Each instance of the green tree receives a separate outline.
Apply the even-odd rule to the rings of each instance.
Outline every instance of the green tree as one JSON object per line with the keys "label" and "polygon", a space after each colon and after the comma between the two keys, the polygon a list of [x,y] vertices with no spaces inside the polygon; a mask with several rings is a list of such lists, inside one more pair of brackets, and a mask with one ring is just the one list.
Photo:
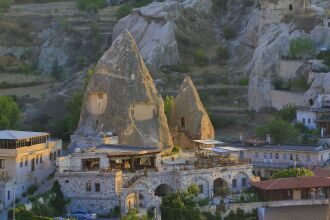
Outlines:
{"label": "green tree", "polygon": [[311,39],[306,37],[301,37],[293,39],[290,42],[289,56],[292,58],[308,58],[312,56],[313,56],[314,50],[314,45]]}
{"label": "green tree", "polygon": [[216,57],[218,61],[222,63],[224,60],[228,60],[230,56],[229,50],[224,46],[222,45],[218,45],[216,49]]}
{"label": "green tree", "polygon": [[87,87],[89,82],[91,78],[95,73],[94,69],[88,69],[88,72],[87,70],[86,74],[84,78],[85,84],[85,89]]}
{"label": "green tree", "polygon": [[293,104],[289,104],[285,105],[278,113],[278,116],[283,120],[288,122],[292,122],[296,117],[296,114],[297,106]]}
{"label": "green tree", "polygon": [[167,118],[169,120],[171,116],[172,107],[173,107],[175,100],[173,96],[166,96],[164,103],[164,111]]}
{"label": "green tree", "polygon": [[272,142],[276,144],[294,143],[297,142],[299,133],[297,129],[289,123],[281,119],[276,119],[264,126],[258,127],[256,130],[258,137],[263,138],[267,135],[265,134],[270,134],[272,138]]}
{"label": "green tree", "polygon": [[147,216],[145,215],[144,215],[141,217],[138,216],[138,212],[137,209],[129,209],[127,214],[121,217],[121,220],[147,220]]}
{"label": "green tree", "polygon": [[314,172],[306,168],[289,168],[291,169],[287,169],[281,170],[277,172],[269,178],[274,179],[280,178],[293,177],[299,177],[310,176],[314,176]]}
{"label": "green tree", "polygon": [[17,127],[20,117],[20,111],[15,101],[12,97],[8,96],[0,96],[0,129],[14,129]]}
{"label": "green tree", "polygon": [[76,0],[76,5],[79,10],[86,11],[90,13],[97,13],[99,9],[105,8],[107,5],[107,4],[106,0]]}
{"label": "green tree", "polygon": [[200,66],[204,66],[208,65],[209,61],[208,57],[206,53],[203,49],[197,49],[194,53],[194,58],[196,65]]}
{"label": "green tree", "polygon": [[5,12],[9,9],[11,4],[12,4],[12,0],[0,0],[0,15]]}
{"label": "green tree", "polygon": [[223,30],[223,35],[225,39],[232,39],[236,37],[236,32],[230,27],[225,27]]}

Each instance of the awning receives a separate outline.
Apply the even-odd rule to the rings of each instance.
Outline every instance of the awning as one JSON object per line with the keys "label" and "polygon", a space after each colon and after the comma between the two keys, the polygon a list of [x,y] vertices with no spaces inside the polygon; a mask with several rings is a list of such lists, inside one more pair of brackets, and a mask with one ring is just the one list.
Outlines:
{"label": "awning", "polygon": [[226,146],[222,147],[208,148],[202,148],[202,150],[206,150],[218,153],[223,153],[234,152],[245,151],[246,149],[239,148],[233,147]]}
{"label": "awning", "polygon": [[206,139],[202,140],[193,140],[194,142],[207,145],[217,145],[226,144],[226,142],[219,141],[217,140],[209,139]]}

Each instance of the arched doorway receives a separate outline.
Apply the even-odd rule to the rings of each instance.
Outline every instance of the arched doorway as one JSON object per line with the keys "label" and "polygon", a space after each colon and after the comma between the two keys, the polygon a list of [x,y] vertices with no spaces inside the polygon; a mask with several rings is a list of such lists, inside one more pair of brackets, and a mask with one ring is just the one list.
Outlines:
{"label": "arched doorway", "polygon": [[127,211],[128,209],[137,208],[137,197],[136,193],[131,193],[127,195],[126,198],[126,202],[125,200],[126,206]]}
{"label": "arched doorway", "polygon": [[161,197],[174,193],[174,191],[169,185],[165,184],[163,184],[159,185],[155,190],[155,192],[154,195],[160,197]]}
{"label": "arched doorway", "polygon": [[227,182],[221,178],[218,178],[213,181],[213,192],[215,197],[221,196],[222,197],[227,196],[229,192],[229,188]]}

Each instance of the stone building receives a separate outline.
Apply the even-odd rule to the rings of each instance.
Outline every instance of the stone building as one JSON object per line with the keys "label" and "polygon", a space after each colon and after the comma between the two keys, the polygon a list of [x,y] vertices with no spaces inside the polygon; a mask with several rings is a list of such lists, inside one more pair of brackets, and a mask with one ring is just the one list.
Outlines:
{"label": "stone building", "polygon": [[243,151],[240,156],[243,158],[250,159],[253,166],[253,173],[257,176],[264,177],[268,177],[272,176],[275,172],[286,168],[295,166],[302,167],[322,166],[327,163],[330,158],[330,149],[328,145],[320,146],[296,145],[271,145],[267,144],[253,145],[246,144],[239,144],[240,147],[246,149],[246,151]]}
{"label": "stone building", "polygon": [[309,101],[310,107],[300,107],[297,111],[296,117],[297,121],[304,124],[307,128],[312,129],[320,128],[321,130],[321,138],[330,138],[330,95],[329,93],[326,93],[322,94],[318,94],[316,98],[314,99],[310,99]]}
{"label": "stone building", "polygon": [[51,139],[49,133],[20,131],[4,130],[0,132],[0,200],[5,207],[9,207],[16,198],[20,198],[22,195],[30,186],[39,184],[55,171],[55,161],[57,157],[61,156],[62,144],[61,140],[57,139]]}
{"label": "stone building", "polygon": [[192,140],[209,139],[214,139],[214,129],[207,112],[201,101],[197,91],[190,77],[186,76],[182,84],[171,111],[171,115],[169,123],[170,127],[171,134],[175,145],[182,146],[180,147],[191,148],[197,144]]}
{"label": "stone building", "polygon": [[260,0],[261,8],[263,10],[277,10],[284,14],[300,12],[304,12],[311,9],[311,0]]}
{"label": "stone building", "polygon": [[118,143],[126,145],[135,145],[156,146],[165,151],[170,151],[173,145],[164,111],[163,102],[154,85],[153,81],[145,64],[139,53],[136,43],[129,32],[125,31],[113,42],[111,47],[102,57],[96,66],[95,73],[91,78],[86,90],[82,108],[80,120],[77,131],[72,137],[71,150],[78,146],[81,148],[95,144],[99,144],[103,143],[103,136],[107,134],[111,131],[118,135]]}
{"label": "stone building", "polygon": [[239,191],[249,186],[252,175],[252,166],[248,163],[233,163],[227,164],[213,163],[203,167],[195,166],[198,157],[188,160],[184,163],[161,163],[160,150],[156,147],[133,146],[111,145],[100,145],[100,146],[77,152],[65,157],[58,158],[58,172],[54,175],[60,184],[64,194],[71,202],[68,208],[71,212],[83,208],[101,214],[107,214],[112,209],[120,206],[122,212],[126,212],[129,208],[144,208],[159,207],[162,196],[169,194],[181,189],[185,189],[193,184],[197,184],[203,197],[212,198],[234,191]]}

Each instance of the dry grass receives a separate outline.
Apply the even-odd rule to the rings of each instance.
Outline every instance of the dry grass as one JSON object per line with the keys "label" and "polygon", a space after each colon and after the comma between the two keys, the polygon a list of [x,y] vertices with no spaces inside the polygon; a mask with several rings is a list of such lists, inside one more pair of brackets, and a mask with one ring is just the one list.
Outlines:
{"label": "dry grass", "polygon": [[44,75],[27,75],[19,73],[0,73],[0,83],[2,82],[6,82],[10,84],[15,83],[26,83],[38,81],[43,82],[50,82],[51,80],[52,79],[48,76]]}
{"label": "dry grass", "polygon": [[18,97],[27,96],[35,98],[40,98],[44,96],[48,92],[51,87],[51,85],[52,84],[49,83],[45,84],[29,87],[12,88],[8,89],[0,89],[0,94],[3,95],[14,95]]}

